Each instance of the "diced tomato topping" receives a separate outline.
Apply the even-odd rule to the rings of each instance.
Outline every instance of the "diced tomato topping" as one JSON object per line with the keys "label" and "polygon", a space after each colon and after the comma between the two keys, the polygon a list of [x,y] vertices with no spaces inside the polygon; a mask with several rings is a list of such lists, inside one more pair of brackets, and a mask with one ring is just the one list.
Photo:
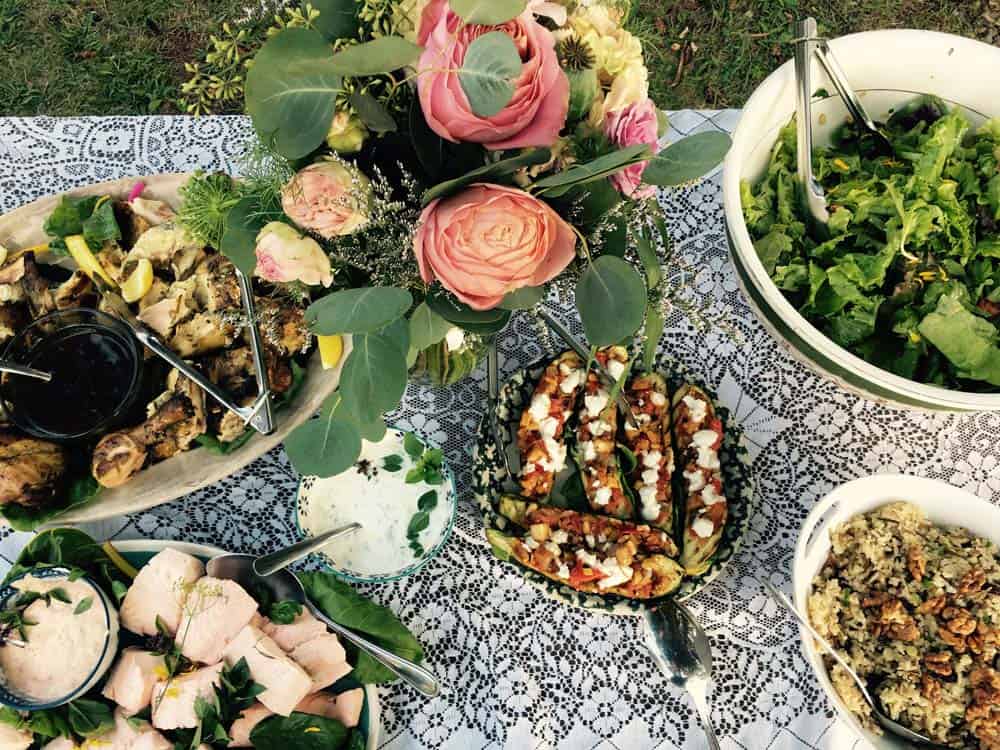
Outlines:
{"label": "diced tomato topping", "polygon": [[713,418],[707,425],[707,429],[714,431],[717,435],[716,441],[712,444],[712,449],[717,450],[721,446],[723,438],[723,429],[721,420],[717,418]]}
{"label": "diced tomato topping", "polygon": [[597,580],[605,576],[599,571],[583,564],[583,562],[578,560],[576,564],[570,573],[569,582],[571,586],[576,586]]}

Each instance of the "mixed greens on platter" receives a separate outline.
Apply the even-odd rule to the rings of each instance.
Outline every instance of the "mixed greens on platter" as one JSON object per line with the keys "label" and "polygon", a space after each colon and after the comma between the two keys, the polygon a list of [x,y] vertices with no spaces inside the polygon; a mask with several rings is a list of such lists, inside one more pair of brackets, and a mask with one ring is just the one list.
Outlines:
{"label": "mixed greens on platter", "polygon": [[814,151],[814,166],[831,208],[828,237],[809,226],[797,202],[794,122],[781,131],[764,177],[757,185],[741,184],[744,215],[759,257],[775,284],[805,317],[832,340],[868,362],[908,379],[954,389],[990,392],[1000,387],[1000,117],[974,127],[961,109],[950,109],[936,97],[922,96],[895,112],[885,127],[896,153],[890,157],[869,154],[853,129],[845,125],[836,132],[832,146]]}

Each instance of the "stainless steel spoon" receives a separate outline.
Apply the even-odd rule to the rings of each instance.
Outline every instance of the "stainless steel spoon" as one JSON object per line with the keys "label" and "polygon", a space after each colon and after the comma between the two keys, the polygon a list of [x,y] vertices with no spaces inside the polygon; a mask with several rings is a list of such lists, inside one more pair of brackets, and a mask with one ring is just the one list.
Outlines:
{"label": "stainless steel spoon", "polygon": [[794,55],[794,64],[796,79],[797,174],[800,188],[800,199],[807,213],[817,227],[826,228],[829,221],[829,211],[824,191],[814,177],[812,166],[812,147],[813,143],[811,109],[812,86],[811,77],[811,67],[817,44],[817,25],[814,18],[810,17],[795,22],[794,31],[795,40]]}
{"label": "stainless steel spoon", "polygon": [[0,372],[29,377],[34,378],[48,382],[52,381],[52,373],[25,366],[6,362],[0,362]]}
{"label": "stainless steel spoon", "polygon": [[868,704],[877,723],[890,732],[908,741],[927,747],[948,750],[948,747],[934,742],[927,737],[900,724],[888,717],[881,709],[879,704],[870,693],[867,685],[841,655],[812,626],[785,594],[766,579],[758,579],[775,601],[782,605],[810,634],[819,645],[847,672],[857,685],[864,699]]}
{"label": "stainless steel spoon", "polygon": [[884,155],[893,155],[895,151],[890,141],[883,131],[865,109],[860,99],[851,86],[846,74],[829,46],[826,39],[819,41],[815,51],[819,61],[833,83],[853,120],[861,131],[863,136],[869,137],[878,153]]}
{"label": "stainless steel spoon", "polygon": [[684,688],[692,698],[707,738],[709,750],[720,750],[720,744],[712,725],[707,693],[711,677],[712,661],[711,645],[707,635],[691,614],[682,604],[671,599],[666,601],[654,610],[644,610],[643,617],[646,627],[645,644],[662,672],[674,685]]}
{"label": "stainless steel spoon", "polygon": [[361,529],[361,524],[354,522],[312,537],[308,537],[272,553],[256,558],[253,563],[254,572],[260,576],[268,576],[298,561],[319,550],[332,540]]}
{"label": "stainless steel spoon", "polygon": [[281,570],[268,576],[259,576],[254,571],[255,556],[243,554],[224,554],[212,558],[207,565],[207,574],[216,578],[234,580],[250,592],[260,588],[266,591],[277,601],[286,600],[296,601],[309,609],[312,614],[345,640],[367,653],[390,670],[406,683],[425,696],[434,697],[440,694],[440,683],[430,671],[411,661],[397,655],[372,642],[330,619],[310,601],[299,579],[291,571]]}

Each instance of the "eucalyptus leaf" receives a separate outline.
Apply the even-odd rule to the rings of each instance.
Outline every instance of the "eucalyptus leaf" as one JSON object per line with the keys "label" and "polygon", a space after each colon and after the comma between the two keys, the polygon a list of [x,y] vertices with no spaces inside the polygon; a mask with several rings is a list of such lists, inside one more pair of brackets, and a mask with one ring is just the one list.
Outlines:
{"label": "eucalyptus leaf", "polygon": [[407,370],[404,353],[399,350],[397,343],[390,338],[376,334],[360,334],[353,337],[353,348],[343,366],[340,383],[340,392],[345,401],[361,423],[373,423],[385,412],[397,407],[407,384]]}
{"label": "eucalyptus leaf", "polygon": [[440,287],[431,290],[426,299],[428,306],[434,311],[453,324],[462,328],[467,331],[483,335],[487,335],[498,332],[505,327],[511,316],[511,311],[500,308],[483,311],[475,310],[454,298]]}
{"label": "eucalyptus leaf", "polygon": [[645,307],[646,289],[641,277],[625,260],[611,256],[600,256],[583,271],[576,288],[576,302],[588,341],[592,346],[603,347],[618,343],[634,335],[642,324]]}
{"label": "eucalyptus leaf", "polygon": [[414,311],[409,320],[410,334],[410,348],[420,352],[444,339],[452,324],[429,307],[426,302],[421,302]]}
{"label": "eucalyptus leaf", "polygon": [[487,25],[499,25],[511,20],[524,12],[528,0],[450,0],[449,5],[452,10],[468,23]]}
{"label": "eucalyptus leaf", "polygon": [[332,58],[333,71],[343,76],[358,77],[389,73],[411,64],[418,58],[423,48],[398,36],[384,36],[365,43],[349,46],[335,53]]}
{"label": "eucalyptus leaf", "polygon": [[645,273],[647,286],[650,290],[656,288],[659,284],[662,278],[662,272],[658,255],[651,239],[644,234],[640,234],[636,239],[637,252]]}
{"label": "eucalyptus leaf", "polygon": [[266,222],[266,218],[258,214],[256,198],[245,197],[235,204],[225,215],[223,235],[220,244],[220,250],[238,269],[251,278],[256,268],[256,257],[255,252],[257,235]]}
{"label": "eucalyptus leaf", "polygon": [[658,345],[665,326],[665,321],[658,302],[652,301],[647,305],[645,325],[645,339],[643,349],[643,368],[648,371],[653,369]]}
{"label": "eucalyptus leaf", "polygon": [[647,184],[659,186],[676,186],[699,178],[717,166],[725,157],[731,145],[731,140],[728,134],[716,131],[693,134],[674,143],[651,158],[643,173],[642,180]]}
{"label": "eucalyptus leaf", "polygon": [[290,433],[284,443],[290,462],[300,474],[330,477],[341,473],[349,468],[356,462],[361,451],[361,436],[358,428],[355,424],[339,415],[333,409],[321,414],[318,418],[305,422]]}
{"label": "eucalyptus leaf", "polygon": [[356,92],[351,95],[349,100],[362,122],[372,131],[378,133],[393,132],[397,130],[397,123],[387,108],[370,94]]}
{"label": "eucalyptus leaf", "polygon": [[507,310],[512,310],[531,309],[544,299],[546,292],[545,287],[525,287],[513,291],[506,294],[498,307]]}
{"label": "eucalyptus leaf", "polygon": [[412,296],[407,290],[394,287],[363,287],[338,291],[321,298],[310,305],[305,314],[307,325],[312,332],[319,335],[329,335],[349,333],[372,333],[399,319],[412,305]]}
{"label": "eucalyptus leaf", "polygon": [[458,77],[473,113],[480,117],[492,117],[501,111],[510,101],[514,93],[514,79],[520,74],[523,63],[513,40],[506,32],[494,31],[478,37],[467,48]]}
{"label": "eucalyptus leaf", "polygon": [[642,144],[637,144],[603,155],[583,164],[577,164],[563,171],[544,178],[534,183],[533,188],[537,194],[543,194],[547,197],[559,197],[573,187],[605,178],[622,170],[633,164],[649,159],[651,154],[649,146]]}
{"label": "eucalyptus leaf", "polygon": [[247,73],[245,101],[256,131],[266,143],[272,144],[281,155],[291,159],[301,159],[323,144],[335,112],[336,99],[342,88],[342,80],[327,41],[320,32],[305,28],[290,28],[277,33],[261,47]]}
{"label": "eucalyptus leaf", "polygon": [[359,26],[356,11],[359,6],[356,0],[310,0],[310,4],[321,14],[314,22],[316,29],[320,31],[327,40],[331,42],[341,39],[349,39],[357,37]]}
{"label": "eucalyptus leaf", "polygon": [[485,182],[496,183],[524,168],[546,163],[551,159],[551,151],[547,148],[536,148],[524,151],[516,156],[500,160],[473,170],[460,177],[440,183],[424,193],[422,202],[425,206],[432,201],[450,195],[475,182]]}

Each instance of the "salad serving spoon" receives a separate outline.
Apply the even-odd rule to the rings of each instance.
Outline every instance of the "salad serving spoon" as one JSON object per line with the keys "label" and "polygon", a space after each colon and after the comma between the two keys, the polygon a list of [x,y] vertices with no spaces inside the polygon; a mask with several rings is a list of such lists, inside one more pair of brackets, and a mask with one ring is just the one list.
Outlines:
{"label": "salad serving spoon", "polygon": [[313,615],[346,641],[367,653],[420,693],[428,697],[435,697],[440,694],[440,683],[429,670],[372,642],[330,619],[309,599],[301,582],[295,574],[287,570],[279,570],[268,576],[258,575],[254,569],[255,556],[246,554],[222,554],[209,560],[206,569],[209,576],[236,581],[249,592],[263,590],[276,601],[295,601],[307,608]]}
{"label": "salad serving spoon", "polygon": [[324,547],[328,542],[361,529],[362,525],[356,522],[351,523],[301,540],[269,554],[256,558],[253,563],[253,572],[260,576],[268,576],[302,559]]}
{"label": "salad serving spoon", "polygon": [[794,29],[795,42],[794,53],[794,65],[796,80],[796,117],[797,174],[800,190],[800,198],[807,214],[817,228],[827,231],[829,216],[827,201],[823,190],[813,175],[812,154],[813,138],[811,112],[812,84],[811,79],[811,67],[817,44],[817,25],[814,18],[810,17],[795,22]]}
{"label": "salad serving spoon", "polygon": [[708,686],[711,679],[712,661],[711,644],[707,635],[686,607],[671,598],[654,609],[642,612],[646,630],[645,644],[662,672],[672,684],[685,689],[691,696],[707,738],[709,750],[722,750],[712,724],[707,695]]}
{"label": "salad serving spoon", "polygon": [[878,724],[888,731],[908,741],[924,747],[935,748],[939,750],[950,750],[947,746],[935,742],[927,737],[896,722],[883,712],[879,703],[870,692],[867,684],[825,638],[816,631],[808,620],[787,597],[783,592],[767,580],[758,578],[772,598],[790,613],[821,647],[827,653],[844,669],[855,682]]}

